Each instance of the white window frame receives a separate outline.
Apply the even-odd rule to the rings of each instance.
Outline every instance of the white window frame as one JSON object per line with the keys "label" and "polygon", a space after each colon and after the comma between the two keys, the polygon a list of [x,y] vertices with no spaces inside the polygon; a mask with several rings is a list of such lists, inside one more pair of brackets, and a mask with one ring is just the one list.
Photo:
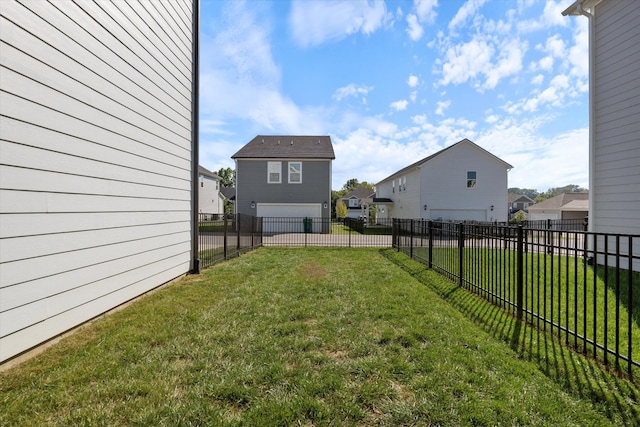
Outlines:
{"label": "white window frame", "polygon": [[[466,188],[471,189],[473,189],[477,187],[477,171],[473,170],[475,171],[467,171],[466,180]],[[474,174],[474,178],[470,178],[470,174]]]}
{"label": "white window frame", "polygon": [[[267,161],[267,183],[272,184],[280,184],[282,181],[282,162],[278,161]],[[278,180],[272,180],[272,172],[273,174],[278,173]]]}
{"label": "white window frame", "polygon": [[[300,161],[292,161],[288,162],[288,183],[293,184],[301,184],[302,182],[302,162]],[[299,174],[299,180],[296,181],[292,180],[292,174],[296,174],[297,173]],[[298,172],[297,172],[292,172],[292,166],[295,165],[299,165],[299,167]]]}
{"label": "white window frame", "polygon": [[354,198],[350,198],[349,201],[349,207],[354,208],[360,207],[359,200]]}

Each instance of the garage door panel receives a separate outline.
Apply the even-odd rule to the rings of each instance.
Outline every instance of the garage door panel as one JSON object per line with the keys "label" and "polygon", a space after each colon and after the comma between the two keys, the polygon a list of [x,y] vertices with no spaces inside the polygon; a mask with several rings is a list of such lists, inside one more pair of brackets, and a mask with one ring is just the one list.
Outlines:
{"label": "garage door panel", "polygon": [[287,204],[265,203],[257,203],[257,216],[263,218],[263,232],[268,233],[304,233],[304,218],[311,218],[312,224],[312,230],[314,233],[321,232],[322,224],[320,220],[322,213],[322,208],[321,204]]}

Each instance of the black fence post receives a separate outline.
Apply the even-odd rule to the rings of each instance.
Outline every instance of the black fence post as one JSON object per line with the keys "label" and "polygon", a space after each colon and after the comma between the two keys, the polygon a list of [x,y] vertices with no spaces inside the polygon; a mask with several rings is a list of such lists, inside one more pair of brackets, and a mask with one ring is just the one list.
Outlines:
{"label": "black fence post", "polygon": [[237,238],[237,243],[236,247],[238,254],[239,255],[240,255],[241,245],[241,231],[240,233],[241,225],[241,214],[237,214],[236,217],[236,224],[237,232],[236,230]]}
{"label": "black fence post", "polygon": [[429,244],[428,251],[428,265],[430,269],[432,268],[433,256],[433,221],[429,219],[428,224],[428,246]]}
{"label": "black fence post", "polygon": [[459,284],[462,288],[464,282],[463,279],[463,269],[464,255],[463,257],[464,251],[464,223],[460,222],[458,225],[458,260],[459,280]]}
{"label": "black fence post", "polygon": [[409,234],[410,242],[410,258],[413,259],[413,243],[414,225],[414,221],[412,218],[410,221],[410,230]]}
{"label": "black fence post", "polygon": [[524,249],[524,232],[523,225],[519,224],[517,228],[517,254],[516,281],[517,289],[516,287],[517,309],[517,317],[519,320],[523,320],[523,299],[524,271],[523,267]]}
{"label": "black fence post", "polygon": [[223,254],[225,261],[227,258],[227,251],[228,235],[227,237],[228,229],[228,218],[226,214],[224,215],[223,234]]}

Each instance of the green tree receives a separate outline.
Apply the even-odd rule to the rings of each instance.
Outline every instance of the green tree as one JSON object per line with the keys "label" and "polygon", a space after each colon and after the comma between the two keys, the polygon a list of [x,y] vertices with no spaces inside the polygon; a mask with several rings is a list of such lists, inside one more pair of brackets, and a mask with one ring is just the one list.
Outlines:
{"label": "green tree", "polygon": [[338,200],[336,206],[336,215],[341,219],[343,219],[347,214],[347,208],[345,204],[342,200]]}
{"label": "green tree", "polygon": [[357,178],[352,178],[347,181],[342,188],[342,189],[345,193],[349,192],[359,187],[363,186],[373,190],[373,185],[365,181],[363,182],[359,182]]}
{"label": "green tree", "polygon": [[521,223],[527,220],[527,216],[526,215],[523,211],[519,211],[515,216],[508,221],[511,223],[517,223],[515,224]]}
{"label": "green tree", "polygon": [[236,177],[236,171],[228,167],[226,168],[220,168],[216,173],[221,179],[221,185],[225,187],[230,188],[235,187]]}

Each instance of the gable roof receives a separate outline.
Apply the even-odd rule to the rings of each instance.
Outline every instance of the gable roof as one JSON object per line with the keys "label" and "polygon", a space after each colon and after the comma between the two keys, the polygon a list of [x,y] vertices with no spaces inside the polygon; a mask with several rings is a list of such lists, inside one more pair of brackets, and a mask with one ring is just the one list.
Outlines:
{"label": "gable roof", "polygon": [[355,198],[359,199],[368,198],[373,198],[376,192],[365,186],[361,186],[356,188],[342,197],[342,199],[346,199]]}
{"label": "gable roof", "polygon": [[198,168],[198,173],[199,175],[208,177],[216,180],[220,180],[222,178],[216,174],[199,165]]}
{"label": "gable roof", "polygon": [[528,196],[523,194],[509,193],[508,194],[508,203],[512,203],[522,198],[531,203],[535,201],[532,199]]}
{"label": "gable roof", "polygon": [[220,192],[226,199],[231,200],[235,200],[235,197],[236,191],[235,187],[220,187]]}
{"label": "gable roof", "polygon": [[331,141],[330,136],[316,136],[258,135],[238,151],[230,158],[284,158],[307,159],[336,159]]}
{"label": "gable roof", "polygon": [[581,210],[588,211],[588,205],[589,193],[563,193],[542,201],[533,205],[529,206],[528,210]]}
{"label": "gable roof", "polygon": [[402,174],[414,168],[419,167],[433,159],[437,157],[456,146],[463,144],[469,144],[478,150],[488,155],[504,165],[508,169],[514,168],[513,166],[494,155],[466,138],[433,154],[418,161],[390,175],[384,179],[379,182],[383,182],[398,175]]}

